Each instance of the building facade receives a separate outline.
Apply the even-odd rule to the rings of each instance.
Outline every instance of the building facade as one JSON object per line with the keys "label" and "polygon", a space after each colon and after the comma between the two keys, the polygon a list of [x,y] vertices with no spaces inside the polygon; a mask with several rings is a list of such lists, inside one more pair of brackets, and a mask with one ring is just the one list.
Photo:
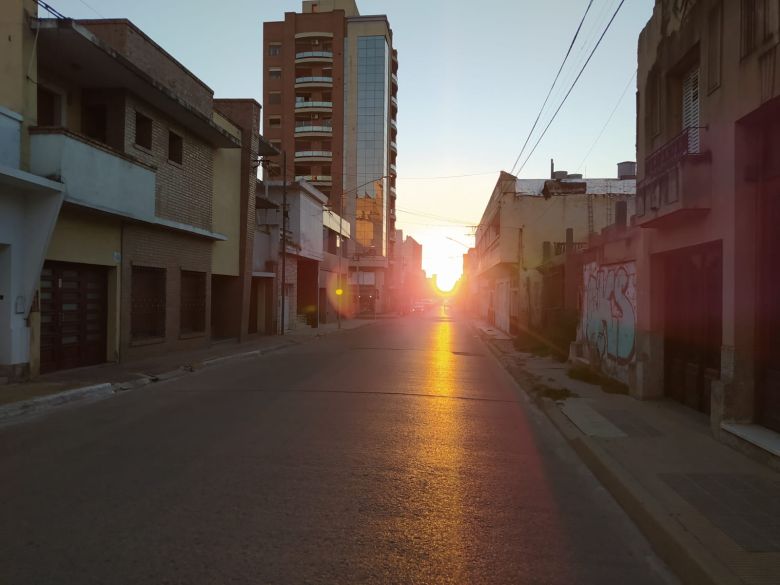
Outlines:
{"label": "building facade", "polygon": [[780,167],[780,87],[777,83],[780,22],[777,2],[763,0],[734,2],[702,0],[685,4],[659,0],[639,40],[638,107],[638,192],[636,223],[645,233],[637,262],[639,311],[635,392],[642,397],[668,396],[709,415],[715,433],[731,441],[752,440],[753,428],[780,432],[780,355],[776,336],[780,325],[778,245],[776,221],[779,209],[775,183]]}
{"label": "building facade", "polygon": [[545,325],[545,306],[542,293],[545,276],[544,267],[551,258],[567,250],[585,246],[589,236],[611,223],[615,202],[624,201],[633,209],[636,184],[634,179],[587,179],[560,171],[550,179],[519,179],[503,171],[496,184],[476,232],[476,257],[469,269],[472,279],[476,276],[475,295],[477,313],[484,319],[505,332],[516,332],[523,328],[539,329]]}
{"label": "building facade", "polygon": [[35,3],[18,1],[3,22],[12,48],[3,57],[8,79],[0,96],[0,147],[3,182],[0,237],[0,379],[10,379],[109,361],[125,361],[173,350],[205,347],[215,337],[245,338],[250,332],[249,323],[253,253],[256,158],[277,152],[259,136],[260,106],[251,100],[213,100],[213,91],[128,20],[39,19]]}
{"label": "building facade", "polygon": [[286,13],[284,21],[264,23],[264,131],[269,140],[287,154],[267,176],[278,180],[278,170],[286,163],[285,173],[292,180],[305,179],[326,195],[330,207],[349,221],[353,236],[348,243],[347,255],[353,274],[350,278],[351,297],[358,300],[358,309],[383,311],[390,302],[388,272],[392,271],[391,260],[395,234],[397,98],[397,54],[392,45],[392,32],[385,16],[360,16],[354,0],[334,0],[327,2],[304,1],[302,13]]}

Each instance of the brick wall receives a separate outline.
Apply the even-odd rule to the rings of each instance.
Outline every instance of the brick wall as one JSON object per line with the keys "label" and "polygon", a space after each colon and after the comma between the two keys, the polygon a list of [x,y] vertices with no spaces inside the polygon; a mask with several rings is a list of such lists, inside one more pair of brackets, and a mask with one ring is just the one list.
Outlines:
{"label": "brick wall", "polygon": [[77,22],[86,28],[106,44],[122,55],[156,81],[169,89],[195,109],[207,117],[211,117],[213,91],[144,33],[129,21],[125,19],[107,19],[105,20],[81,20]]}
{"label": "brick wall", "polygon": [[[126,99],[125,118],[125,151],[142,161],[157,166],[156,213],[159,217],[191,225],[208,230],[212,229],[213,175],[213,147],[163,115],[157,110],[131,95]],[[136,121],[136,111],[152,119],[153,125],[152,148],[149,150],[135,145]],[[168,160],[168,149],[169,129],[183,137],[183,154],[182,165]]]}
{"label": "brick wall", "polygon": [[[210,335],[211,277],[211,258],[212,244],[209,240],[154,227],[137,224],[126,224],[123,229],[122,246],[121,328],[120,349],[123,361],[141,358],[166,351],[201,347],[207,343]],[[166,269],[166,319],[165,338],[152,343],[134,344],[131,339],[131,317],[132,269],[134,265]],[[194,271],[206,273],[206,325],[204,334],[187,339],[180,339],[180,270]]]}

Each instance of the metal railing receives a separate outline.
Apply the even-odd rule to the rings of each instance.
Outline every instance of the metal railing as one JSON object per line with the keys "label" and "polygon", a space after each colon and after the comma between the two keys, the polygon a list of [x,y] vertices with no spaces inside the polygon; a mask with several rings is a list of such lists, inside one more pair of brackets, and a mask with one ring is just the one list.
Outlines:
{"label": "metal railing", "polygon": [[332,108],[334,104],[330,101],[300,101],[295,104],[296,109],[301,108]]}
{"label": "metal railing", "polygon": [[295,83],[298,84],[332,84],[334,78],[323,76],[307,76],[296,78]]}
{"label": "metal railing", "polygon": [[298,151],[294,153],[296,158],[332,158],[332,151]]}
{"label": "metal railing", "polygon": [[318,58],[333,59],[333,51],[303,51],[296,53],[296,59]]}
{"label": "metal railing", "polygon": [[687,156],[701,154],[701,131],[707,127],[691,127],[685,129],[671,140],[653,152],[646,158],[645,167],[645,178],[651,178],[656,177],[668,170]]}
{"label": "metal railing", "polygon": [[326,133],[332,133],[333,128],[329,125],[296,125],[295,131],[297,135],[298,134],[313,132]]}

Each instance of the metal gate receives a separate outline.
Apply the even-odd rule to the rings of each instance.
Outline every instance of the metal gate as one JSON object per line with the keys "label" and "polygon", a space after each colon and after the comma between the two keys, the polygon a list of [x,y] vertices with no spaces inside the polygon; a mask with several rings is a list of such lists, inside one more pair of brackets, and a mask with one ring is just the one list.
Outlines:
{"label": "metal gate", "polygon": [[41,274],[40,287],[41,339],[40,349],[41,371],[46,372],[101,363],[106,361],[107,343],[107,272],[104,267],[60,262],[46,262]]}

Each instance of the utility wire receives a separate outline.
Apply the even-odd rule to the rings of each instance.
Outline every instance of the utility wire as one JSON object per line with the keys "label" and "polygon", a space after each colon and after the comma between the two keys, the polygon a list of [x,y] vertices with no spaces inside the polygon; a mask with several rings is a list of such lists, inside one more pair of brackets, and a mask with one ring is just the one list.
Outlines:
{"label": "utility wire", "polygon": [[527,136],[519,154],[512,167],[510,174],[513,174],[514,170],[521,158],[525,150],[546,106],[564,67],[569,57],[587,16],[593,3],[593,0],[589,0],[586,10],[578,26],[567,51],[545,99],[540,109],[532,127]]}
{"label": "utility wire", "polygon": [[566,102],[581,77],[586,69],[593,56],[600,45],[626,0],[621,0],[608,23],[578,74],[558,107],[552,117],[539,137],[522,165],[517,171],[516,176],[520,174],[532,156]]}
{"label": "utility wire", "polygon": [[583,166],[602,137],[606,129],[609,125],[623,100],[636,75],[636,70],[631,76],[626,85],[618,100],[605,123],[585,156],[576,170],[581,170]]}
{"label": "utility wire", "polygon": [[107,18],[99,12],[93,7],[89,4],[83,0],[79,0],[80,3],[96,14],[101,18]]}

